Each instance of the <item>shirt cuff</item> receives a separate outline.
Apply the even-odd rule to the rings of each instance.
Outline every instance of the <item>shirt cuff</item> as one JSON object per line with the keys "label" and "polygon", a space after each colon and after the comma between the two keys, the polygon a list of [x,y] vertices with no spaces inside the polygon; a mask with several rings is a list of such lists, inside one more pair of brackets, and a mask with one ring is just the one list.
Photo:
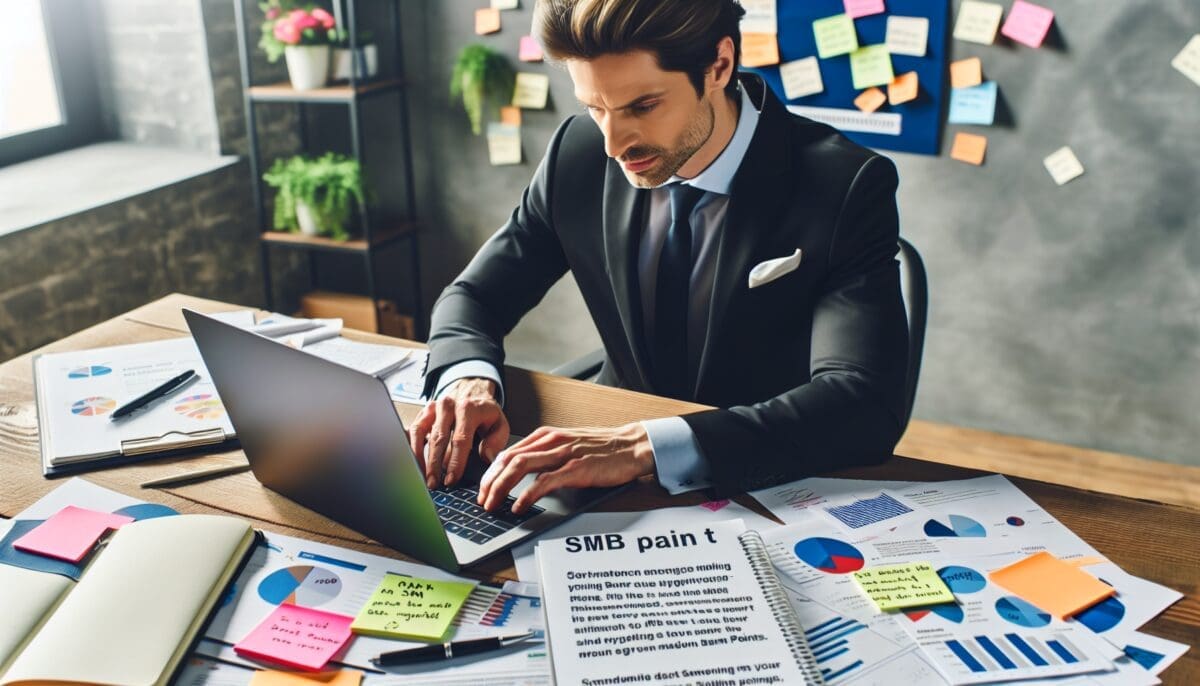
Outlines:
{"label": "shirt cuff", "polygon": [[497,401],[503,408],[504,404],[504,390],[499,371],[492,363],[482,360],[467,360],[450,366],[442,373],[438,380],[438,386],[431,399],[435,400],[439,398],[448,387],[455,382],[464,378],[484,378],[494,381],[497,387]]}
{"label": "shirt cuff", "polygon": [[659,483],[673,496],[711,486],[711,476],[708,464],[702,456],[694,433],[686,421],[679,416],[641,422],[651,443]]}

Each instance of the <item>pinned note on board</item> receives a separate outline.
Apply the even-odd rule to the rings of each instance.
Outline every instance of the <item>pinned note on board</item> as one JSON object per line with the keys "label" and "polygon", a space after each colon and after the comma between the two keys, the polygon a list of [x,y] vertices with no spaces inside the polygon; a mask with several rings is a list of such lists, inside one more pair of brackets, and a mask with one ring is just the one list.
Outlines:
{"label": "pinned note on board", "polygon": [[500,109],[500,123],[511,126],[521,127],[522,122],[522,112],[519,107],[511,106],[502,106]]}
{"label": "pinned note on board", "polygon": [[988,574],[990,580],[1043,610],[1063,619],[1079,612],[1115,594],[1116,589],[1075,566],[1061,560],[1046,551],[1042,551]]}
{"label": "pinned note on board", "polygon": [[957,132],[951,150],[951,158],[960,161],[978,166],[983,164],[987,147],[987,137],[963,132]]}
{"label": "pinned note on board", "polygon": [[927,54],[929,27],[929,19],[925,17],[892,16],[887,17],[885,44],[893,55],[903,55],[923,57]]}
{"label": "pinned note on board", "polygon": [[13,547],[17,550],[78,564],[93,548],[102,535],[110,529],[116,529],[135,520],[131,517],[96,511],[74,506],[67,506],[13,542]]}
{"label": "pinned note on board", "polygon": [[280,605],[243,639],[234,646],[235,653],[243,657],[254,658],[294,668],[314,671],[322,669],[333,655],[341,649],[352,636],[350,628],[354,618],[306,607],[285,603]]}
{"label": "pinned note on board", "polygon": [[513,10],[519,8],[519,0],[491,0],[491,7],[498,10]]}
{"label": "pinned note on board", "polygon": [[251,678],[248,686],[360,686],[363,678],[363,673],[359,671],[350,669],[309,673],[287,672],[273,670],[257,670]]}
{"label": "pinned note on board", "polygon": [[843,0],[843,5],[845,9],[845,13],[852,18],[858,18],[882,13],[886,10],[884,0]]}
{"label": "pinned note on board", "polygon": [[929,562],[912,562],[872,567],[853,572],[853,579],[860,589],[882,611],[954,602],[956,598]]}
{"label": "pinned note on board", "polygon": [[778,68],[787,99],[795,99],[822,92],[824,88],[818,61],[815,55],[783,64]]}
{"label": "pinned note on board", "polygon": [[520,131],[520,126],[499,122],[489,122],[487,128],[487,139],[490,164],[494,166],[515,165],[521,163],[522,159]]}
{"label": "pinned note on board", "polygon": [[741,63],[743,67],[754,68],[774,65],[780,63],[780,56],[777,35],[773,33],[753,33],[743,32],[741,36],[742,40],[741,49]]}
{"label": "pinned note on board", "polygon": [[740,30],[745,33],[753,33],[774,34],[778,33],[778,25],[776,0],[742,0],[741,5],[745,12],[739,24]]}
{"label": "pinned note on board", "polygon": [[864,91],[855,98],[854,103],[859,110],[865,113],[873,113],[887,101],[887,97],[881,89],[874,87]]}
{"label": "pinned note on board", "polygon": [[1001,30],[1001,34],[1015,41],[1034,48],[1040,47],[1044,41],[1054,21],[1054,12],[1048,9],[1023,0],[1015,0]]}
{"label": "pinned note on board", "polygon": [[477,9],[475,13],[475,33],[479,35],[484,35],[498,32],[501,27],[501,23],[500,10],[490,7]]}
{"label": "pinned note on board", "polygon": [[550,80],[547,75],[528,72],[517,72],[512,105],[518,107],[526,109],[545,109],[548,101]]}
{"label": "pinned note on board", "polygon": [[919,77],[917,71],[910,71],[895,78],[892,82],[888,84],[888,103],[893,106],[916,100],[919,93]]}
{"label": "pinned note on board", "polygon": [[1171,65],[1200,86],[1200,34],[1195,34],[1176,57],[1172,60]]}
{"label": "pinned note on board", "polygon": [[994,125],[997,96],[997,83],[993,81],[987,81],[977,86],[966,88],[952,88],[948,120],[950,124]]}
{"label": "pinned note on board", "polygon": [[[1064,146],[1043,159],[1044,166],[1057,185],[1061,186],[1076,178],[1084,173],[1084,168],[1072,150],[1069,146]],[[1073,560],[1069,562],[1075,566],[1080,566]]]}
{"label": "pinned note on board", "polygon": [[819,19],[813,21],[813,27],[814,37],[819,57],[823,59],[853,52],[858,48],[857,36],[852,19],[845,13]]}
{"label": "pinned note on board", "polygon": [[963,0],[960,5],[958,17],[953,34],[954,39],[989,45],[993,45],[1003,12],[1003,7],[998,4],[976,0]]}
{"label": "pinned note on board", "polygon": [[890,54],[885,45],[880,44],[861,47],[850,54],[850,63],[852,83],[854,88],[859,90],[877,86],[886,85],[892,81],[894,76]]}
{"label": "pinned note on board", "polygon": [[533,36],[527,35],[520,38],[519,44],[518,57],[520,61],[527,62],[540,62],[544,60],[543,52],[540,45]]}
{"label": "pinned note on board", "polygon": [[982,84],[982,74],[981,61],[979,57],[971,57],[950,63],[950,76],[952,88],[968,88]]}
{"label": "pinned note on board", "polygon": [[428,580],[388,573],[376,588],[371,597],[355,619],[352,628],[355,633],[388,638],[400,638],[437,641],[445,637],[452,621],[474,588],[474,584],[462,582]]}

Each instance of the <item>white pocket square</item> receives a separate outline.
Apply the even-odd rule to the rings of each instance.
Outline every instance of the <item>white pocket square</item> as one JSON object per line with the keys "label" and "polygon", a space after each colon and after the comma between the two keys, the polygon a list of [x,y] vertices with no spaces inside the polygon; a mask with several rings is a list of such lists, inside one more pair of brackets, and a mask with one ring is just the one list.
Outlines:
{"label": "white pocket square", "polygon": [[765,261],[755,266],[749,273],[748,284],[751,289],[761,286],[777,279],[797,269],[801,261],[802,253],[801,249],[796,249],[792,255]]}

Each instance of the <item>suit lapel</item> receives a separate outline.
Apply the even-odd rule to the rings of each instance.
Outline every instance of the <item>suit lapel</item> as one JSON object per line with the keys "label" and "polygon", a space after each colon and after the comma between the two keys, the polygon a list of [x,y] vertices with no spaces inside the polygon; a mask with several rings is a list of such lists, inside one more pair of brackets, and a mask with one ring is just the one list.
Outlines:
{"label": "suit lapel", "polygon": [[616,163],[610,160],[606,168],[602,224],[605,240],[606,261],[617,306],[638,378],[626,380],[641,389],[649,389],[646,361],[643,352],[641,297],[637,279],[636,258],[643,228],[643,210],[647,192],[636,188],[630,184]]}

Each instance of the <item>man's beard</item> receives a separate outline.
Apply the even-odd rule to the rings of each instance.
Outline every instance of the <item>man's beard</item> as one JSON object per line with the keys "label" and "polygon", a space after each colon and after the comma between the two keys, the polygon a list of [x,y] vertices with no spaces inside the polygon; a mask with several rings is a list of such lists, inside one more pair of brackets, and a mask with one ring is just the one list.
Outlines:
{"label": "man's beard", "polygon": [[671,150],[646,146],[632,147],[622,156],[622,160],[638,160],[657,156],[658,160],[654,167],[643,172],[631,172],[622,168],[631,184],[643,188],[652,188],[660,186],[676,174],[681,167],[709,140],[715,127],[715,111],[710,101],[704,100],[705,105],[682,133],[677,144]]}

